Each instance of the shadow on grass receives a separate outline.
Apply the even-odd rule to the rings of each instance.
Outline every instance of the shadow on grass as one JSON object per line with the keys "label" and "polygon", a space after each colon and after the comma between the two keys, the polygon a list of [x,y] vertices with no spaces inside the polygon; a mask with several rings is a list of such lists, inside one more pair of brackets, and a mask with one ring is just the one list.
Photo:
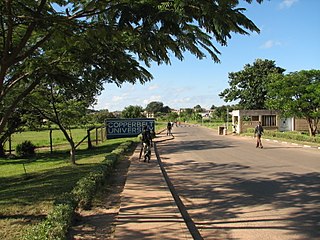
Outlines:
{"label": "shadow on grass", "polygon": [[[61,165],[61,163],[69,161],[69,154],[65,151],[60,151],[53,154],[47,153],[43,153],[37,154],[35,158],[29,159],[17,159],[13,160],[1,159],[0,164],[4,169],[6,164],[20,164],[28,162],[35,165],[38,163],[51,163],[50,169],[44,169],[30,173],[29,172],[26,178],[24,175],[18,175],[7,177],[0,177],[0,204],[11,205],[15,204],[22,205],[35,205],[44,201],[51,201],[58,196],[63,193],[71,191],[77,181],[92,169],[97,164],[97,160],[90,162],[90,158],[84,164],[81,160],[92,156],[109,153],[122,143],[124,141],[119,141],[102,146],[95,147],[89,150],[78,150],[76,153],[76,158],[80,163],[76,165]],[[52,163],[57,163],[57,167],[52,167]],[[102,156],[101,162],[104,158]]]}
{"label": "shadow on grass", "polygon": [[77,181],[95,165],[93,164],[86,164],[88,165],[74,166],[66,166],[30,174],[28,178],[26,179],[20,176],[16,177],[0,178],[0,199],[1,204],[8,204],[31,205],[36,204],[43,201],[50,201],[61,194],[65,192],[69,192]]}
{"label": "shadow on grass", "polygon": [[[70,156],[69,152],[69,148],[65,148],[67,149],[53,151],[53,153],[47,152],[40,152],[36,153],[34,157],[28,158],[16,158],[12,159],[8,158],[0,158],[0,167],[1,165],[12,164],[24,164],[34,162],[53,162],[64,161],[68,162]],[[81,159],[96,155],[110,152],[113,150],[123,142],[124,141],[113,141],[113,143],[108,143],[104,145],[96,146],[95,146],[91,149],[77,149],[76,152],[76,157],[77,161],[81,160]]]}

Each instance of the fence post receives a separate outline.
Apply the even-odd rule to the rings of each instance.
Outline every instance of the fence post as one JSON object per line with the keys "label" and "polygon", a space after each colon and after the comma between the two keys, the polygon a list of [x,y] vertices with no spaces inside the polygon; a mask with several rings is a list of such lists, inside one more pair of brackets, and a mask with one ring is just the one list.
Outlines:
{"label": "fence post", "polygon": [[91,139],[90,134],[90,129],[87,130],[88,144],[88,149],[91,149],[92,147]]}
{"label": "fence post", "polygon": [[98,135],[98,128],[97,127],[95,128],[96,132],[96,145],[98,145],[98,140],[99,142]]}
{"label": "fence post", "polygon": [[53,130],[51,128],[49,133],[50,143],[50,152],[52,155],[53,151],[53,147],[52,134]]}
{"label": "fence post", "polygon": [[8,139],[9,143],[9,153],[11,156],[12,148],[11,135],[10,133],[9,137],[9,141]]}

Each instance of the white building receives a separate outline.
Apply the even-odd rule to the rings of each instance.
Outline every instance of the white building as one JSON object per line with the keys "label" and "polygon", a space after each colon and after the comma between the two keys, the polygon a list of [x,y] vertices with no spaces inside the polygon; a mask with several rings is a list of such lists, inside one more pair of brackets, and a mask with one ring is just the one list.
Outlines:
{"label": "white building", "polygon": [[280,118],[280,112],[275,110],[232,110],[232,118],[233,132],[238,133],[238,134],[244,132],[249,128],[254,128],[258,123],[260,121],[265,130],[291,131],[308,131],[308,125],[306,119],[298,119],[293,117],[289,118]]}

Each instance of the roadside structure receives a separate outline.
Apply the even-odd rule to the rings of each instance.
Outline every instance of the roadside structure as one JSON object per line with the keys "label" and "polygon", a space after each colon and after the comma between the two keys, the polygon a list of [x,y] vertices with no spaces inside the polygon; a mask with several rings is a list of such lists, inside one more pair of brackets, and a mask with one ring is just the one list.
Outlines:
{"label": "roadside structure", "polygon": [[245,132],[248,128],[253,128],[257,125],[259,121],[261,122],[263,127],[267,130],[290,131],[308,131],[308,125],[306,120],[293,117],[285,118],[281,117],[280,111],[274,110],[232,110],[232,120],[233,132],[239,134]]}

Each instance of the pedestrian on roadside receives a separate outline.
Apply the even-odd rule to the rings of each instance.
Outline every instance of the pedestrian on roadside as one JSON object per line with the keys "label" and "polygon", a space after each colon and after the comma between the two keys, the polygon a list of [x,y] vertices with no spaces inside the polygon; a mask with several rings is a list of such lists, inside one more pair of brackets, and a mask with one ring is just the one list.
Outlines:
{"label": "pedestrian on roadside", "polygon": [[256,139],[256,148],[263,148],[262,142],[261,141],[261,137],[263,133],[264,130],[262,126],[260,120],[258,124],[255,128],[255,132],[254,132]]}
{"label": "pedestrian on roadside", "polygon": [[168,122],[167,125],[167,136],[170,135],[172,135],[171,128],[172,130],[172,126],[171,122]]}

